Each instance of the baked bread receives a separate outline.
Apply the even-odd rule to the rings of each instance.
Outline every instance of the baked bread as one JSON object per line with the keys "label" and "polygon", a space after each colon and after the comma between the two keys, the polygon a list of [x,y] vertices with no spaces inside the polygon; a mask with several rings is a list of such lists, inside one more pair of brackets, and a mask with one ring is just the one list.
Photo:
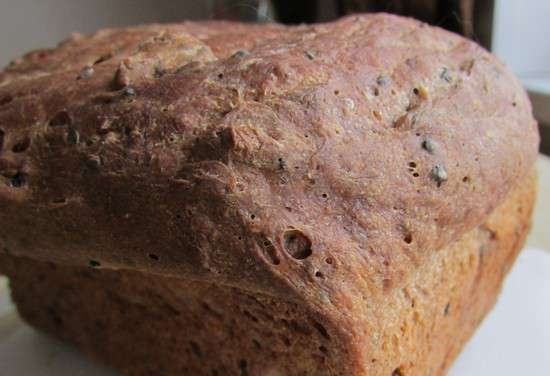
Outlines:
{"label": "baked bread", "polygon": [[76,35],[51,50],[33,52],[9,65],[0,76],[0,270],[10,278],[13,297],[22,316],[32,325],[69,341],[128,375],[285,375],[406,376],[443,374],[496,299],[502,280],[522,246],[528,230],[535,193],[535,162],[539,140],[529,101],[518,80],[493,56],[464,38],[410,19],[377,14],[348,17],[332,23],[308,26],[252,25],[213,21],[104,30],[88,37]]}

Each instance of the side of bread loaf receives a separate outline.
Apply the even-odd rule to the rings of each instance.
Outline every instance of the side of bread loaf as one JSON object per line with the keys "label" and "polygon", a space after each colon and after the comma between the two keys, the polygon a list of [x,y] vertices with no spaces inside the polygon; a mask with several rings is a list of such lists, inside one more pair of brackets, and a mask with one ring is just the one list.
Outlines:
{"label": "side of bread loaf", "polygon": [[[113,307],[112,322],[104,323],[113,337],[133,344],[147,342],[148,331],[115,330],[126,315],[117,313],[123,304],[106,295],[110,284],[128,299],[161,294],[177,281],[179,294],[192,297],[194,288],[227,297],[226,307],[251,295],[270,299],[269,310],[295,312],[297,322],[317,321],[314,352],[308,347],[273,361],[296,366],[295,374],[361,374],[365,372],[426,372],[435,365],[444,368],[441,350],[451,359],[465,338],[436,350],[428,324],[408,323],[405,328],[423,328],[405,345],[394,337],[403,317],[415,311],[402,301],[417,279],[438,294],[415,292],[426,307],[425,321],[435,319],[443,294],[456,293],[465,311],[445,321],[440,341],[457,332],[461,323],[472,329],[496,294],[502,275],[489,268],[478,293],[490,298],[487,303],[460,290],[471,281],[477,256],[439,287],[433,278],[450,269],[437,263],[477,253],[490,232],[479,230],[497,208],[524,188],[525,207],[532,205],[531,175],[539,140],[529,101],[518,80],[490,54],[466,39],[410,19],[381,14],[349,17],[332,23],[309,26],[249,25],[221,22],[188,23],[105,30],[88,37],[76,36],[52,50],[33,52],[9,66],[0,76],[0,251],[15,268],[1,266],[12,278],[22,313],[37,325],[51,329],[42,316],[44,304],[36,315],[23,296],[48,295],[39,289],[21,288],[48,263],[56,263],[59,276],[46,276],[42,284],[53,290],[50,297],[73,303],[68,309],[85,317],[93,307],[76,308],[78,296],[60,286],[63,277],[98,290],[95,306]],[[252,356],[238,340],[218,340],[205,347],[228,343],[227,355],[211,361],[231,368],[239,351],[250,365]],[[125,370],[139,352],[116,353],[96,343],[96,353]],[[497,249],[494,268],[507,268],[519,244],[490,243]],[[91,351],[92,333],[75,322],[64,335]],[[513,217],[518,234],[512,235],[503,216],[497,220],[509,241],[523,238],[528,216]],[[169,333],[186,322],[199,325],[187,312],[181,318],[155,331]],[[142,293],[125,289],[143,279],[159,282]],[[312,360],[328,349],[324,332],[333,342],[323,370]],[[131,311],[132,320],[151,314],[148,307]],[[89,285],[83,283],[87,266],[97,269]],[[255,362],[255,375],[270,364],[266,357]],[[179,347],[157,347],[171,357]],[[185,356],[180,367],[200,367]],[[253,331],[242,335],[250,341]]]}
{"label": "side of bread loaf", "polygon": [[65,266],[8,256],[0,257],[0,267],[10,278],[14,299],[23,317],[37,327],[77,345],[86,352],[132,376],[220,375],[251,376],[331,375],[432,376],[443,375],[481,320],[494,303],[503,279],[523,244],[529,225],[534,196],[535,179],[531,178],[516,189],[486,222],[431,255],[428,261],[417,269],[402,287],[388,291],[382,300],[349,301],[346,316],[331,317],[305,304],[236,288],[130,271],[92,270],[85,267]]}

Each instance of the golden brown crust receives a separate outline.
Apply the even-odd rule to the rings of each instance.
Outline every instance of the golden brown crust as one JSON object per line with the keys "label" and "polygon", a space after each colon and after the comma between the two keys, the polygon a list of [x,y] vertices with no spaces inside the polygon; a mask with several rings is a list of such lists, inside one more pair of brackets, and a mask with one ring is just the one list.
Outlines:
{"label": "golden brown crust", "polygon": [[433,253],[427,262],[414,271],[408,281],[379,300],[349,301],[338,319],[328,317],[311,309],[305,301],[300,304],[260,294],[251,294],[240,289],[131,271],[88,270],[81,267],[69,267],[8,256],[1,259],[0,267],[10,276],[14,300],[24,318],[32,324],[77,345],[85,351],[132,376],[161,375],[296,376],[300,375],[331,376],[386,376],[390,375],[427,376],[442,376],[465,342],[494,303],[503,279],[521,248],[528,230],[535,193],[535,180],[531,178],[510,195],[485,223],[444,248]]}
{"label": "golden brown crust", "polygon": [[[519,83],[493,56],[466,39],[412,20],[383,14],[356,16],[313,26],[249,25],[221,22],[189,23],[106,30],[89,37],[76,36],[53,50],[31,53],[0,73],[0,252],[77,267],[88,265],[128,273],[141,273],[149,278],[174,278],[267,296],[303,308],[338,328],[340,341],[348,346],[373,339],[355,331],[359,326],[379,331],[382,320],[363,302],[380,304],[401,291],[423,267],[429,269],[439,253],[479,227],[515,187],[527,181],[537,153],[538,135],[526,94]],[[350,367],[385,369],[388,365],[369,365],[360,353],[348,356]]]}
{"label": "golden brown crust", "polygon": [[[216,281],[275,294],[306,288],[314,291],[317,299],[361,286],[375,295],[387,282],[397,283],[429,254],[481,223],[517,180],[521,180],[535,159],[538,137],[527,97],[516,79],[492,56],[468,40],[412,20],[386,15],[348,17],[334,23],[300,27],[256,26],[210,22],[101,31],[90,37],[73,38],[52,51],[32,53],[5,71],[0,78],[0,128],[4,134],[0,166],[3,178],[0,188],[0,238],[12,254],[86,266],[91,260],[109,268],[129,268]],[[294,231],[296,244],[311,245],[311,255],[303,260],[294,259],[285,246],[289,231]],[[227,37],[248,48],[249,54],[234,54]],[[326,268],[325,259],[332,258],[340,268]],[[83,68],[97,61],[90,76]],[[325,280],[314,277],[322,268]]]}

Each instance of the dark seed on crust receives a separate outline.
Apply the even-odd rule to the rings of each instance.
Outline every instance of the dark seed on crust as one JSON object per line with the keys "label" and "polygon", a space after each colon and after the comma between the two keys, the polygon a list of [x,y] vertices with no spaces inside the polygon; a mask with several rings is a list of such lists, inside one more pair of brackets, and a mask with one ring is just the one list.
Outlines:
{"label": "dark seed on crust", "polygon": [[390,78],[384,75],[379,75],[376,80],[376,83],[380,86],[385,86],[390,83]]}
{"label": "dark seed on crust", "polygon": [[443,165],[439,164],[436,164],[432,169],[430,173],[431,178],[438,184],[438,188],[444,182],[448,179],[448,174],[446,169]]}
{"label": "dark seed on crust", "polygon": [[315,59],[315,55],[310,51],[306,51],[304,52],[306,57],[310,60],[314,60]]}
{"label": "dark seed on crust", "polygon": [[65,111],[61,111],[57,113],[56,113],[52,119],[50,120],[49,125],[53,127],[60,126],[66,126],[71,124],[71,118],[69,114]]}
{"label": "dark seed on crust", "polygon": [[136,92],[135,89],[129,86],[123,89],[123,95],[127,97],[132,97],[136,96]]}
{"label": "dark seed on crust", "polygon": [[426,139],[422,141],[422,148],[428,152],[428,153],[433,154],[437,146],[436,142],[432,139],[430,138],[426,138]]}
{"label": "dark seed on crust", "polygon": [[238,50],[240,51],[236,51],[232,56],[234,58],[235,58],[239,59],[247,56],[251,54],[248,51],[244,50]]}
{"label": "dark seed on crust", "polygon": [[279,158],[278,159],[278,166],[280,170],[285,170],[286,166],[286,164],[285,160],[281,157]]}
{"label": "dark seed on crust", "polygon": [[440,74],[440,78],[444,80],[448,83],[450,83],[452,82],[452,78],[449,72],[448,68],[444,67],[444,69],[443,67]]}
{"label": "dark seed on crust", "polygon": [[450,303],[447,303],[444,309],[444,316],[447,316],[449,314],[450,310]]}
{"label": "dark seed on crust", "polygon": [[77,78],[77,79],[81,80],[82,79],[88,79],[92,77],[94,73],[94,68],[90,66],[85,66],[80,72]]}

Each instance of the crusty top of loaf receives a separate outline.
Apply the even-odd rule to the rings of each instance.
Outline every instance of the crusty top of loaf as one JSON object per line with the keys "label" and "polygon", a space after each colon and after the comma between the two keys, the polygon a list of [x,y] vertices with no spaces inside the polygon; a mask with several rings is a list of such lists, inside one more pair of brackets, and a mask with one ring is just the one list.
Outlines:
{"label": "crusty top of loaf", "polygon": [[320,301],[328,299],[345,304],[345,292],[357,288],[363,295],[374,294],[400,283],[425,257],[480,224],[532,167],[537,152],[538,136],[530,105],[518,80],[494,57],[469,40],[411,19],[379,14],[348,17],[335,22],[310,26],[252,25],[211,21],[105,30],[90,36],[75,35],[54,49],[32,52],[8,66],[0,76],[0,238],[4,252],[52,261],[115,268],[135,268],[156,273],[210,280],[291,297],[295,290],[304,288]]}

